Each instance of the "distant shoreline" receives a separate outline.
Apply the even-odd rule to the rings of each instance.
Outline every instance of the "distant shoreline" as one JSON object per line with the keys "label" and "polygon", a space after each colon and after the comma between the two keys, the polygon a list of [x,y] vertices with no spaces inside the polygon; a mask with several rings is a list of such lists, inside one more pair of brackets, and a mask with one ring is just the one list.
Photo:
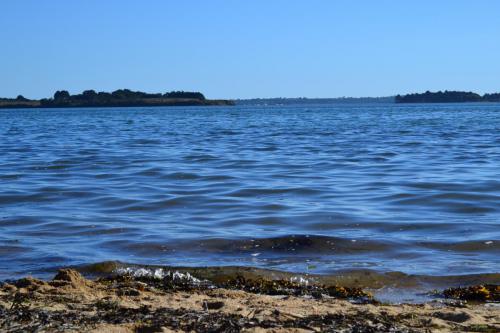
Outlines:
{"label": "distant shoreline", "polygon": [[308,98],[304,97],[294,98],[266,98],[238,99],[234,100],[236,105],[254,105],[269,106],[290,105],[313,104],[346,104],[344,105],[365,103],[376,104],[431,104],[454,103],[500,103],[500,93],[494,93],[481,95],[472,92],[452,91],[444,91],[432,92],[428,91],[424,93],[417,93],[402,95],[379,97],[349,97],[327,98]]}
{"label": "distant shoreline", "polygon": [[162,106],[168,107],[173,106],[206,106],[229,105],[234,105],[233,101],[220,99],[214,100],[206,99],[204,95],[198,92],[171,91],[163,94],[159,93],[153,94],[125,89],[120,89],[111,93],[103,92],[98,93],[93,90],[87,90],[80,94],[71,95],[66,91],[57,91],[52,98],[48,98],[37,100],[28,99],[21,95],[14,99],[4,98],[0,98],[0,109],[22,109],[45,108],[68,108],[105,107],[139,107]]}
{"label": "distant shoreline", "polygon": [[38,99],[28,99],[20,95],[16,98],[0,98],[0,109],[23,109],[46,108],[97,108],[120,107],[161,107],[184,106],[273,106],[319,104],[338,104],[351,105],[364,103],[375,104],[432,104],[455,103],[500,103],[500,93],[485,94],[481,95],[473,92],[453,91],[444,91],[406,94],[402,95],[379,97],[349,97],[327,98],[309,98],[305,97],[291,98],[278,97],[274,98],[226,99],[206,99],[204,95],[199,92],[174,91],[165,93],[147,93],[125,89],[120,89],[111,93],[105,92],[98,93],[93,90],[88,90],[76,95],[71,95],[66,91],[57,91],[52,98]]}

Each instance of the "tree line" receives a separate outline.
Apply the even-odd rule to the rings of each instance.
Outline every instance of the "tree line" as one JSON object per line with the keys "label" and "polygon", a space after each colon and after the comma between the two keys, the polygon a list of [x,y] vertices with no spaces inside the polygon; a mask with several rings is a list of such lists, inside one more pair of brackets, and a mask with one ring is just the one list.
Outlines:
{"label": "tree line", "polygon": [[424,93],[416,93],[404,95],[399,95],[395,96],[395,103],[448,103],[471,102],[500,102],[500,93],[485,94],[481,96],[481,95],[473,92],[453,91],[444,91],[433,92],[427,91]]}
{"label": "tree line", "polygon": [[118,105],[123,104],[132,104],[149,100],[191,99],[205,101],[205,97],[201,92],[170,91],[163,94],[159,93],[148,93],[137,91],[132,91],[128,89],[120,89],[110,93],[106,92],[96,92],[93,90],[86,90],[79,94],[71,95],[68,91],[64,90],[56,91],[52,98],[42,99],[40,101],[41,106],[88,105],[105,105],[114,104]]}
{"label": "tree line", "polygon": [[86,90],[79,94],[71,95],[68,91],[64,90],[56,91],[52,97],[38,100],[34,99],[28,99],[21,95],[16,98],[0,98],[0,109],[17,108],[48,108],[71,107],[133,107],[142,106],[146,107],[151,106],[199,106],[222,105],[234,105],[234,102],[230,100],[214,100],[206,99],[201,92],[173,91],[163,93],[148,93],[126,89],[120,89],[110,93],[108,92],[97,92],[93,90]]}

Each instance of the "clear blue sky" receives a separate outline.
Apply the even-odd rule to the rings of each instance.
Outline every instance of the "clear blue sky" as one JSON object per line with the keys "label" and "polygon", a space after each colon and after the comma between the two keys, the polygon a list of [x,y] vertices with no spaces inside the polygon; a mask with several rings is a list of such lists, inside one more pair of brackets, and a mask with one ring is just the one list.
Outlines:
{"label": "clear blue sky", "polygon": [[155,92],[174,90],[198,90],[213,98],[379,96],[428,90],[452,89],[482,92],[500,91],[500,0],[474,0],[393,1],[277,0],[130,1],[122,0],[1,0],[0,8],[0,96],[16,97],[19,93],[32,98],[50,96],[56,89],[68,89],[72,94],[88,89],[109,91],[122,88]]}

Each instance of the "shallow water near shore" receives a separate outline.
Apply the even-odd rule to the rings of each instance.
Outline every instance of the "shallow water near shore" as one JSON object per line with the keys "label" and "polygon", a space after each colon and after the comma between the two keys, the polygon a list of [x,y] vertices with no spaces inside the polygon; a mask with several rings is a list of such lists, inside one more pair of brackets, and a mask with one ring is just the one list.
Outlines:
{"label": "shallow water near shore", "polygon": [[110,260],[146,265],[185,266],[244,266],[337,277],[347,271],[363,270],[377,273],[396,272],[430,277],[461,276],[463,280],[498,282],[500,256],[500,104],[444,104],[440,105],[332,105],[145,108],[0,110],[0,280],[17,278],[29,274],[47,278],[62,266],[82,266]]}

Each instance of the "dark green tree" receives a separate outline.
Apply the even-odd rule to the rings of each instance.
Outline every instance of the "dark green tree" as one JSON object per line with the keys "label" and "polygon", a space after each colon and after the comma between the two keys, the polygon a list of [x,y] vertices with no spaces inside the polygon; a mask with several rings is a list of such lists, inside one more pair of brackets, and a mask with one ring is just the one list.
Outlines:
{"label": "dark green tree", "polygon": [[57,91],[55,92],[53,97],[55,101],[66,101],[70,99],[70,95],[68,91],[62,90],[61,91]]}
{"label": "dark green tree", "polygon": [[92,99],[96,97],[97,95],[97,93],[93,90],[84,90],[82,94],[85,99]]}

